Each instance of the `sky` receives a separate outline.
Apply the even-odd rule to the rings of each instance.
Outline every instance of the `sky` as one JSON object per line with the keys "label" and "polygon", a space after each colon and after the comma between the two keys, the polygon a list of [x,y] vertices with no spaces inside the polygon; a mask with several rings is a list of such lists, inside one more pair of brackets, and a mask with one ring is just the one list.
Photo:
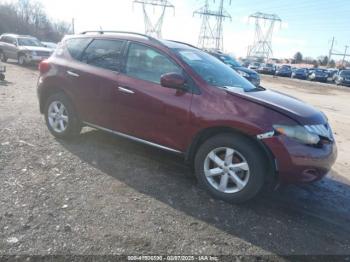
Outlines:
{"label": "sky", "polygon": [[[316,57],[328,54],[332,38],[335,37],[335,51],[344,52],[346,45],[350,45],[350,0],[236,0],[226,0],[225,8],[232,17],[232,21],[226,20],[224,26],[224,50],[238,57],[245,56],[247,52],[247,48],[253,41],[255,29],[254,21],[248,19],[249,15],[258,12],[276,14],[284,21],[279,25],[275,26],[272,42],[273,50],[273,57],[280,58],[289,58],[299,51],[306,57]],[[131,0],[50,0],[41,0],[49,16],[55,19],[69,22],[74,16],[76,32],[87,30],[97,30],[101,28],[105,30],[116,30],[144,32],[143,14],[140,5],[133,5]],[[163,38],[187,42],[196,45],[198,40],[201,23],[201,17],[193,16],[193,12],[204,5],[204,0],[169,0],[175,7],[175,11],[169,9],[166,13],[163,28]],[[212,9],[217,9],[219,0],[208,0]],[[151,8],[148,13],[155,18],[157,11]],[[335,57],[336,61],[342,57]]]}

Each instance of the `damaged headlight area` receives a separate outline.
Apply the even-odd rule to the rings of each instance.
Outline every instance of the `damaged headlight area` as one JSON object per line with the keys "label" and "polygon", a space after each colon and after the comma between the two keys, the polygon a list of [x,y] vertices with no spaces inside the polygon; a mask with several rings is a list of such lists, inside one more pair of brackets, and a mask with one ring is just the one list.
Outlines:
{"label": "damaged headlight area", "polygon": [[303,126],[297,126],[277,125],[273,125],[274,129],[277,134],[281,134],[293,139],[294,139],[301,143],[309,145],[316,145],[320,143],[321,139],[321,137],[317,134],[309,131]]}

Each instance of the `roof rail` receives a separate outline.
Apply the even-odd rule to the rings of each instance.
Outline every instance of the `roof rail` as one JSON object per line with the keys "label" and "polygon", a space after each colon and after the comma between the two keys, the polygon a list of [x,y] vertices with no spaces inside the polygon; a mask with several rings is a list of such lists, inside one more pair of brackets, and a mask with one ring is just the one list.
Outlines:
{"label": "roof rail", "polygon": [[180,44],[187,45],[187,46],[197,49],[201,49],[195,46],[184,42],[173,40],[165,40],[167,41]]}
{"label": "roof rail", "polygon": [[145,34],[133,32],[125,31],[109,31],[101,30],[98,30],[94,31],[85,31],[81,33],[80,34],[84,35],[90,33],[97,33],[102,35],[106,33],[126,34],[141,36],[147,38],[152,41],[156,42],[162,45],[164,45],[161,41],[151,36]]}

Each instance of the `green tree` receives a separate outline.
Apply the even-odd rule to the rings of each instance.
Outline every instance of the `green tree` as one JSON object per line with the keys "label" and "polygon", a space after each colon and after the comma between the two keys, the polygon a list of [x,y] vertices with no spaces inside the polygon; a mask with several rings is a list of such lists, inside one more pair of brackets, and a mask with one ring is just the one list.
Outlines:
{"label": "green tree", "polygon": [[294,60],[296,64],[298,64],[302,62],[303,60],[303,56],[301,52],[297,52],[294,56]]}

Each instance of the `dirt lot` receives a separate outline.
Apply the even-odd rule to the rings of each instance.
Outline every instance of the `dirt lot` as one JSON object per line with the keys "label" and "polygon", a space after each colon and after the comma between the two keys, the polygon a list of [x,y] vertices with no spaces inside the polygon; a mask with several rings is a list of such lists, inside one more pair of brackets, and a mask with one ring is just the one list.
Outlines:
{"label": "dirt lot", "polygon": [[263,85],[300,98],[323,110],[329,117],[336,134],[339,147],[339,159],[330,177],[314,185],[299,187],[292,186],[264,196],[247,205],[235,206],[211,199],[205,192],[197,188],[196,181],[189,170],[178,157],[146,146],[137,144],[97,131],[87,129],[79,139],[70,143],[54,139],[47,130],[43,118],[39,113],[35,87],[38,72],[33,68],[21,68],[13,64],[8,64],[7,82],[0,85],[0,255],[91,254],[122,254],[126,255],[145,254],[209,254],[213,255],[232,254],[287,254],[350,254],[350,175],[349,166],[350,144],[350,92],[346,89],[337,89],[328,85],[268,77],[264,77]]}

